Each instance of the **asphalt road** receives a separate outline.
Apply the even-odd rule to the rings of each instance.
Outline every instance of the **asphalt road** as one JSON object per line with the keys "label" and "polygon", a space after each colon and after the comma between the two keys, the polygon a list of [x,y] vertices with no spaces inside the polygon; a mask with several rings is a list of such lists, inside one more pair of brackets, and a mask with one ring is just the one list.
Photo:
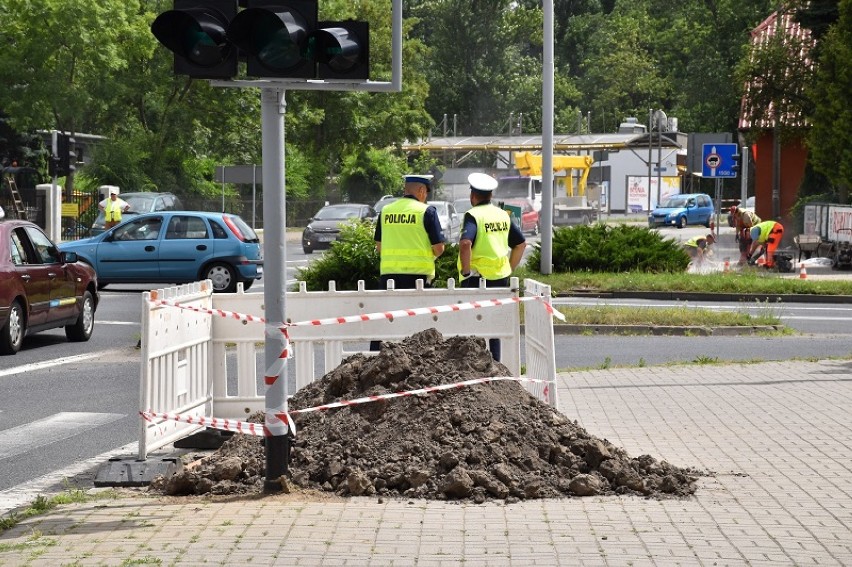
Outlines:
{"label": "asphalt road", "polygon": [[[153,286],[116,286],[107,287],[102,293],[93,336],[88,343],[67,343],[62,331],[51,331],[28,337],[21,352],[15,356],[0,358],[0,492],[34,479],[132,444],[138,439],[139,353],[135,347],[139,337],[140,292]],[[562,370],[616,365],[655,364],[701,360],[782,360],[797,357],[821,358],[852,355],[852,341],[848,335],[850,312],[847,306],[772,306],[781,310],[785,323],[795,327],[807,325],[805,334],[792,337],[685,337],[556,335],[557,368]],[[295,279],[295,270],[312,258],[303,254],[297,243],[288,244],[287,279]],[[728,309],[732,306],[710,303],[707,308]],[[262,293],[262,280],[252,288],[251,293]],[[3,509],[5,491],[0,493],[0,513]]]}

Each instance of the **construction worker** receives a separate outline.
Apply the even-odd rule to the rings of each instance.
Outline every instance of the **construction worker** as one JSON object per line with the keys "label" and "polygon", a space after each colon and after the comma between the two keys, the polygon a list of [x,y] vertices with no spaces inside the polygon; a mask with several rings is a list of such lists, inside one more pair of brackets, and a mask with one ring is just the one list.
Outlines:
{"label": "construction worker", "polygon": [[[757,224],[750,229],[750,235],[752,243],[749,250],[749,264],[754,265],[759,257],[765,254],[766,258],[764,267],[768,269],[775,267],[774,254],[783,237],[783,227],[779,222],[769,220],[761,222]],[[754,254],[760,247],[761,253]]]}
{"label": "construction worker", "polygon": [[110,189],[108,198],[103,200],[99,204],[99,209],[105,212],[105,229],[109,229],[115,226],[121,222],[123,212],[127,212],[130,208],[128,203],[119,198],[117,189]]}
{"label": "construction worker", "polygon": [[739,244],[739,248],[741,255],[738,264],[743,265],[749,260],[749,252],[752,243],[751,234],[751,228],[756,225],[762,222],[761,218],[749,209],[732,206],[729,211],[734,222],[735,233],[735,237]]}
{"label": "construction worker", "polygon": [[715,243],[715,236],[711,233],[709,233],[705,236],[696,236],[684,242],[683,247],[690,256],[696,266],[701,266],[709,252],[709,247]]}
{"label": "construction worker", "polygon": [[[473,173],[468,176],[471,207],[465,214],[459,244],[458,266],[461,288],[475,288],[480,286],[480,279],[485,280],[486,287],[508,287],[511,274],[521,261],[526,244],[526,240],[519,226],[512,222],[508,212],[492,204],[492,193],[499,183],[493,177],[482,173]],[[500,339],[490,339],[489,347],[495,360],[500,361]]]}

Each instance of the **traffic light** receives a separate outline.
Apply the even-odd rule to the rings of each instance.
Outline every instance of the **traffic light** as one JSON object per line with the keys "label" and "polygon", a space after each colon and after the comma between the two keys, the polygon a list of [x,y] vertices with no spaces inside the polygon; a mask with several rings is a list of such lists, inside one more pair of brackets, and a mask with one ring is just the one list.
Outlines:
{"label": "traffic light", "polygon": [[196,78],[215,79],[229,79],[237,74],[238,56],[236,47],[227,41],[227,33],[228,25],[237,13],[237,0],[174,0],[174,8],[159,15],[154,21],[151,27],[152,32],[159,42],[174,53],[174,72]]}
{"label": "traffic light", "polygon": [[738,176],[741,170],[741,163],[742,155],[737,153],[736,153],[731,156],[733,163],[731,167],[731,172],[735,175],[733,176]]}
{"label": "traffic light", "polygon": [[257,77],[279,77],[312,78],[316,76],[314,62],[309,53],[309,36],[316,27],[317,19],[317,2],[308,0],[291,0],[287,2],[277,2],[270,0],[255,0],[236,16],[228,30],[228,39],[241,50],[246,53],[247,75]]}
{"label": "traffic light", "polygon": [[347,21],[318,22],[318,4],[316,0],[248,0],[245,9],[238,11],[236,0],[174,0],[174,9],[159,15],[151,26],[156,39],[175,54],[175,73],[209,79],[229,79],[237,76],[238,60],[246,60],[246,74],[250,77],[317,79],[366,80],[369,76],[369,27],[367,22]]}
{"label": "traffic light", "polygon": [[319,27],[315,35],[316,41],[316,58],[318,62],[318,79],[369,79],[369,28],[368,23],[351,20],[335,22],[320,22]]}
{"label": "traffic light", "polygon": [[61,177],[66,176],[76,170],[77,157],[74,148],[74,138],[62,133],[57,133],[57,148],[56,155],[52,155],[49,160],[48,167],[50,176]]}

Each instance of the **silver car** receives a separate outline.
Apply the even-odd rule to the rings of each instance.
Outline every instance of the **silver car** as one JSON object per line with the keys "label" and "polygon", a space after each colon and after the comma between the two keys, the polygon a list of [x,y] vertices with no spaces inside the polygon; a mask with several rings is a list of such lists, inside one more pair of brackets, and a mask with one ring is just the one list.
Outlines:
{"label": "silver car", "polygon": [[454,204],[446,201],[428,201],[427,204],[435,207],[437,212],[443,233],[447,242],[453,242],[458,238],[460,231],[460,226],[463,215],[457,214]]}

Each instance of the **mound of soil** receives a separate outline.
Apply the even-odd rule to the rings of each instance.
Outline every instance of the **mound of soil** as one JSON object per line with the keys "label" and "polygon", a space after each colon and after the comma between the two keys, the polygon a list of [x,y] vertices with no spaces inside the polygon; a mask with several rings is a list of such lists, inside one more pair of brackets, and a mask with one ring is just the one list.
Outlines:
{"label": "mound of soil", "polygon": [[[402,496],[412,498],[484,501],[613,494],[633,494],[653,497],[684,496],[694,493],[696,472],[659,461],[647,455],[634,458],[606,440],[596,438],[550,406],[529,395],[518,382],[500,381],[429,394],[400,398],[294,416],[297,428],[290,465],[291,480],[283,485],[334,492],[343,496]],[[509,376],[508,369],[493,360],[482,339],[471,337],[445,338],[432,328],[398,343],[383,343],[380,354],[373,356],[355,354],[320,380],[299,391],[290,401],[290,409],[313,407],[332,402],[462,381],[482,377]],[[236,435],[196,467],[158,481],[152,486],[170,495],[262,492],[265,457],[261,438]]]}

